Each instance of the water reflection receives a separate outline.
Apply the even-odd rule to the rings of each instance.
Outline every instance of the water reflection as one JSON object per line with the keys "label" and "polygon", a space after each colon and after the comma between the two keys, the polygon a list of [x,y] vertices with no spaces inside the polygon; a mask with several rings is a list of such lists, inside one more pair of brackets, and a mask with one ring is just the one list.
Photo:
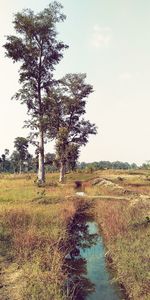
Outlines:
{"label": "water reflection", "polygon": [[76,215],[73,222],[70,226],[69,231],[70,236],[69,243],[69,252],[67,256],[66,255],[66,260],[67,270],[69,274],[68,279],[69,277],[67,284],[67,289],[69,293],[69,296],[73,296],[73,299],[82,300],[86,299],[87,296],[95,290],[95,286],[90,280],[87,276],[87,265],[86,267],[87,262],[86,259],[81,256],[81,251],[84,251],[86,249],[91,248],[91,246],[96,245],[98,237],[98,233],[89,233],[89,227],[87,222],[88,222],[90,218],[84,213],[80,211]]}

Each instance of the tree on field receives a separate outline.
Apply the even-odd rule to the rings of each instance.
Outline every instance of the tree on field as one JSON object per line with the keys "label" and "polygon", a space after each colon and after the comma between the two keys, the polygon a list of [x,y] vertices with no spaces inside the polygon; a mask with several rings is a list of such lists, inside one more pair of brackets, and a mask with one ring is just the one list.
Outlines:
{"label": "tree on field", "polygon": [[14,142],[14,147],[15,147],[18,154],[19,164],[19,170],[21,174],[22,170],[22,169],[24,161],[28,158],[28,140],[26,138],[22,137],[17,137]]}
{"label": "tree on field", "polygon": [[9,149],[5,149],[3,154],[1,156],[0,160],[1,168],[0,168],[2,172],[7,172],[8,171],[10,166],[8,158],[9,153]]}
{"label": "tree on field", "polygon": [[32,137],[35,136],[39,138],[38,147],[39,156],[38,179],[42,184],[45,180],[44,163],[44,142],[46,126],[44,115],[46,108],[46,99],[45,94],[50,89],[53,82],[53,73],[56,64],[60,61],[63,56],[63,50],[68,47],[63,43],[57,40],[56,22],[64,21],[65,17],[61,12],[62,6],[58,2],[54,1],[48,7],[38,14],[34,14],[33,10],[27,9],[16,14],[13,22],[17,35],[15,36],[7,36],[7,41],[4,46],[6,50],[6,55],[14,61],[12,62],[21,62],[21,65],[19,73],[19,79],[21,86],[20,90],[16,93],[15,98],[26,104],[28,109],[28,113],[30,117],[26,124],[26,126],[30,127],[32,131]]}
{"label": "tree on field", "polygon": [[5,171],[5,167],[6,155],[4,154],[1,155],[2,167],[2,171],[4,172]]}
{"label": "tree on field", "polygon": [[67,168],[72,171],[76,169],[77,165],[77,161],[79,157],[79,145],[74,143],[70,143],[68,146],[67,161]]}
{"label": "tree on field", "polygon": [[4,151],[6,159],[9,155],[9,149],[6,148]]}
{"label": "tree on field", "polygon": [[33,162],[34,164],[34,160],[33,155],[32,155],[28,152],[27,152],[25,164],[25,171],[28,172],[34,169]]}
{"label": "tree on field", "polygon": [[49,127],[49,135],[51,136],[56,135],[56,156],[60,163],[60,177],[59,181],[61,182],[64,180],[65,170],[66,165],[70,160],[72,151],[72,159],[74,157],[74,164],[77,159],[79,155],[79,149],[82,145],[86,145],[90,134],[96,134],[96,126],[83,118],[83,116],[85,113],[86,99],[93,91],[93,87],[85,82],[86,74],[66,74],[58,83],[56,88],[50,91],[49,97],[51,100],[49,108],[47,105],[47,118],[50,110]]}
{"label": "tree on field", "polygon": [[45,155],[45,159],[44,163],[47,171],[50,172],[58,171],[57,163],[56,158],[56,154],[54,153],[46,153]]}
{"label": "tree on field", "polygon": [[10,157],[11,168],[14,173],[19,172],[19,170],[20,166],[19,168],[20,159],[18,151],[13,151]]}
{"label": "tree on field", "polygon": [[47,165],[52,165],[54,163],[55,159],[55,154],[53,153],[46,153],[45,155],[45,159],[44,164]]}

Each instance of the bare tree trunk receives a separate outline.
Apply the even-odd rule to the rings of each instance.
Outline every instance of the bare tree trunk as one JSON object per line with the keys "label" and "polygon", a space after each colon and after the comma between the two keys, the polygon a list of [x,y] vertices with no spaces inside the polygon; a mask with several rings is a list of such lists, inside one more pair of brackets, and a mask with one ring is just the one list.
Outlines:
{"label": "bare tree trunk", "polygon": [[19,172],[21,175],[22,171],[22,161],[20,160]]}
{"label": "bare tree trunk", "polygon": [[60,173],[59,182],[62,183],[64,182],[65,169],[65,165],[61,160],[60,165]]}
{"label": "bare tree trunk", "polygon": [[43,118],[44,114],[42,102],[41,95],[41,80],[42,62],[42,47],[41,49],[39,59],[38,79],[38,93],[39,111],[39,152],[38,159],[39,157],[38,174],[38,183],[39,183],[43,184],[45,181],[45,175],[44,158],[44,139],[43,122]]}
{"label": "bare tree trunk", "polygon": [[44,142],[43,131],[40,127],[39,136],[39,155],[38,159],[39,157],[38,173],[38,182],[40,183],[44,183],[45,181],[45,175],[44,160]]}

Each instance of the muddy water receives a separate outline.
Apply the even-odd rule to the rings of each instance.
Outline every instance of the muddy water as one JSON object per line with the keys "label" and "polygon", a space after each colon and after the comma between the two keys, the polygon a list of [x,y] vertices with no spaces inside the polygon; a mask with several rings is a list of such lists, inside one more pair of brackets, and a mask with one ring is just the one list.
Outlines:
{"label": "muddy water", "polygon": [[70,251],[66,257],[66,262],[69,275],[67,285],[68,295],[74,299],[79,300],[120,300],[124,298],[120,291],[118,287],[111,283],[111,276],[107,268],[105,260],[105,251],[103,241],[101,236],[100,236],[97,224],[89,217],[83,213],[79,212],[76,216],[70,228],[70,239],[69,243],[70,247]]}

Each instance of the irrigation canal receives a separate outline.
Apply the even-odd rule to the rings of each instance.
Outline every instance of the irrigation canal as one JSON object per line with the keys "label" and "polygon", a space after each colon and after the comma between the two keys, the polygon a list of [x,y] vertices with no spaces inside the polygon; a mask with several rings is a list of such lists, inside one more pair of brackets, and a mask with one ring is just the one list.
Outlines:
{"label": "irrigation canal", "polygon": [[67,270],[69,274],[67,284],[67,289],[72,296],[73,294],[73,299],[80,300],[121,300],[125,298],[119,287],[114,283],[112,283],[112,275],[106,263],[105,256],[105,249],[104,244],[97,225],[90,215],[88,215],[84,207],[77,212],[73,221],[70,227],[70,241],[69,239],[70,251],[66,258]]}

